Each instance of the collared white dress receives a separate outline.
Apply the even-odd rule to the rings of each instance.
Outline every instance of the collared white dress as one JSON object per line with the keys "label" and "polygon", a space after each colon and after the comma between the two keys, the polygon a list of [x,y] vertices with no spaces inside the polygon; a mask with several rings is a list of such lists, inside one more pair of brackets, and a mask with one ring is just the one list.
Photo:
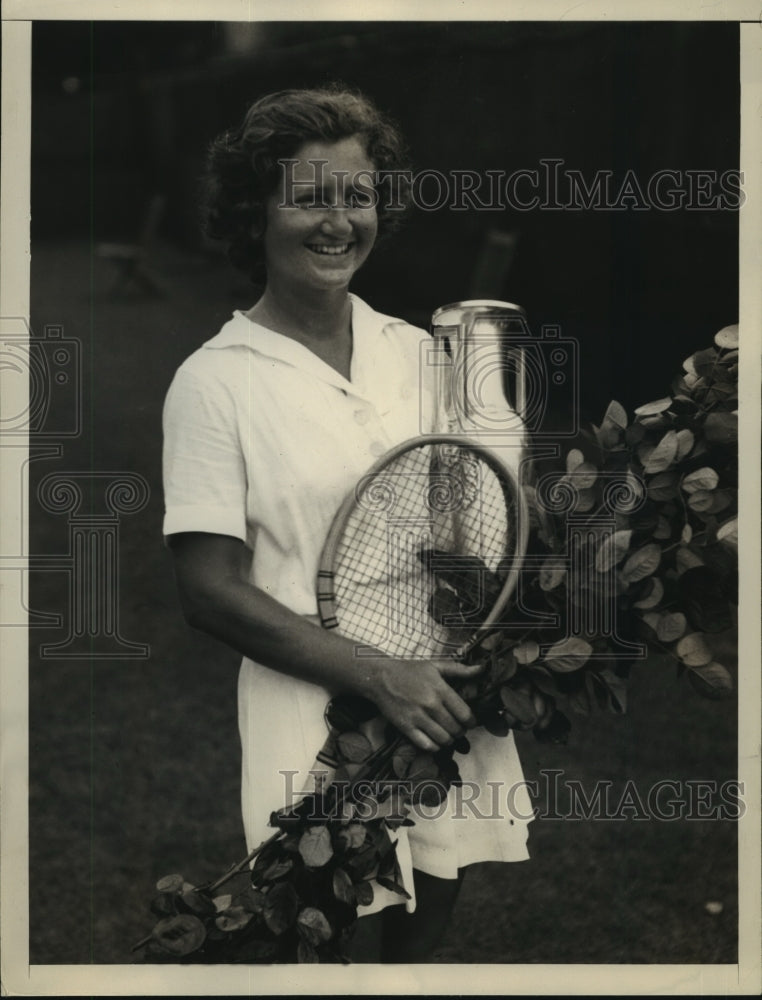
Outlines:
{"label": "collared white dress", "polygon": [[[256,324],[239,312],[180,366],[168,391],[164,411],[164,536],[191,530],[239,537],[253,552],[250,581],[299,615],[316,616],[315,578],[320,553],[332,519],[344,497],[379,456],[400,442],[436,428],[433,401],[434,369],[427,364],[428,333],[377,312],[352,294],[352,355],[349,381],[297,341]],[[447,803],[414,816],[416,826],[400,828],[398,850],[405,885],[412,894],[411,866],[437,877],[455,878],[458,868],[479,861],[519,861],[527,858],[527,825],[533,813],[512,734],[500,739],[481,729],[470,731],[471,753],[458,757],[464,787],[451,790]],[[312,786],[309,772],[327,735],[323,713],[330,694],[322,688],[243,658],[238,685],[239,725],[242,747],[242,809],[247,842],[250,849],[272,834],[269,814]],[[370,913],[402,898],[378,886]]]}

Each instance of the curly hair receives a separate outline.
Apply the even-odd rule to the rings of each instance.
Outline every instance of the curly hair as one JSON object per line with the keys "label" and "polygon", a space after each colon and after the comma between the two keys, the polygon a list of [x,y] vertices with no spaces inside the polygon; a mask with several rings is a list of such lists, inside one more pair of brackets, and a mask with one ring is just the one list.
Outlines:
{"label": "curly hair", "polygon": [[[284,90],[262,97],[249,108],[241,124],[220,134],[209,146],[203,204],[204,227],[207,236],[227,242],[227,254],[233,265],[255,281],[261,280],[264,272],[263,239],[266,199],[276,190],[280,179],[279,160],[293,157],[302,145],[311,141],[335,141],[354,136],[361,138],[368,156],[378,174],[377,191],[378,237],[382,238],[399,227],[403,210],[409,203],[409,187],[405,145],[396,125],[362,94],[335,84],[325,88]],[[380,191],[391,183],[393,174],[396,179],[393,201]],[[251,234],[261,229],[261,236]]]}

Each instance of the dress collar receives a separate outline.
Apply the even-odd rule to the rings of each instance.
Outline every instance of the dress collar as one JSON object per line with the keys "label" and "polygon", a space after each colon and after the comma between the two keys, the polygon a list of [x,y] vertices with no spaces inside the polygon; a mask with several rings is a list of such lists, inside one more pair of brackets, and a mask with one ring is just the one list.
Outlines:
{"label": "dress collar", "polygon": [[346,392],[366,396],[375,380],[372,373],[378,374],[378,359],[386,329],[391,326],[405,326],[404,321],[378,313],[357,296],[350,293],[352,308],[351,322],[353,339],[349,381],[304,345],[295,340],[252,321],[238,309],[217,335],[202,345],[207,349],[222,349],[234,346],[243,346],[262,356],[277,360],[309,373]]}

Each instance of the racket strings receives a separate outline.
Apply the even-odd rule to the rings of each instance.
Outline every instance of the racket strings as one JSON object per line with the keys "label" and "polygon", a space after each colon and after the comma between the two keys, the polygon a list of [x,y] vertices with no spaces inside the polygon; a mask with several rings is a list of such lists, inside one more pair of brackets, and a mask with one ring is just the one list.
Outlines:
{"label": "racket strings", "polygon": [[354,506],[347,517],[333,556],[333,611],[342,634],[396,657],[427,658],[451,654],[463,644],[462,628],[453,628],[447,617],[435,614],[443,590],[452,593],[452,604],[470,624],[472,630],[479,625],[497,600],[512,542],[516,511],[511,488],[476,451],[451,444],[420,444],[406,450],[357,485]]}

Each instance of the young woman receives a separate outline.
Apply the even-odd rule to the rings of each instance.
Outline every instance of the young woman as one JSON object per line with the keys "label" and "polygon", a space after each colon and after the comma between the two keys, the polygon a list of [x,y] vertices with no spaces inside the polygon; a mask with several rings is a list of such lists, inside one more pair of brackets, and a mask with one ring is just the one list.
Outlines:
{"label": "young woman", "polygon": [[[419,355],[424,332],[375,311],[348,290],[352,277],[368,258],[377,239],[396,227],[404,194],[402,142],[395,128],[366,98],[332,88],[276,93],[254,103],[240,127],[225,133],[213,144],[209,164],[208,231],[227,242],[232,261],[255,280],[264,278],[262,294],[247,312],[238,312],[179,368],[166,399],[164,419],[165,532],[173,554],[182,606],[189,624],[218,638],[243,654],[239,683],[239,721],[243,755],[242,805],[249,848],[269,837],[268,814],[308,787],[309,771],[326,736],[323,711],[330,696],[346,691],[370,698],[386,718],[422,750],[444,746],[473,725],[472,713],[448,681],[479,669],[455,663],[355,657],[353,642],[317,624],[314,585],[319,552],[339,503],[370,465],[393,445],[433,427],[420,427],[421,395],[432,392]],[[530,808],[521,795],[511,817],[471,807],[401,829],[399,852],[413,901],[404,911],[401,898],[378,886],[372,907],[363,910],[355,940],[356,961],[426,961],[440,936],[456,896],[464,866],[479,860],[523,860]],[[508,787],[523,780],[512,738],[497,740],[480,730],[465,761],[477,785],[491,779]]]}

